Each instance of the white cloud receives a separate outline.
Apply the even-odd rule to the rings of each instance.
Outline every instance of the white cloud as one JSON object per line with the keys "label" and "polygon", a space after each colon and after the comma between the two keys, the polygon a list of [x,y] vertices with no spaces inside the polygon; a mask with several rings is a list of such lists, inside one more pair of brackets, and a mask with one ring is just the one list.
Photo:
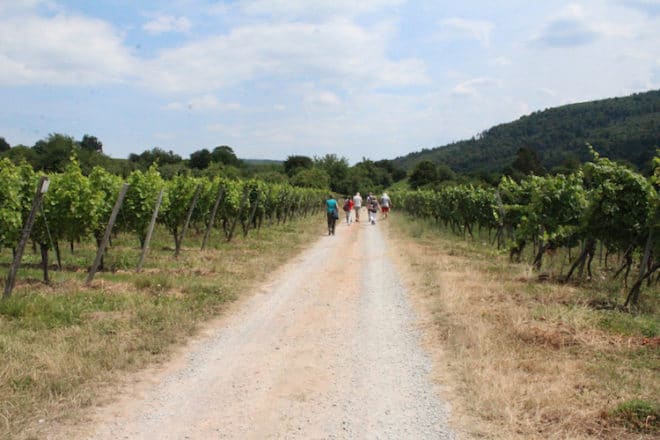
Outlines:
{"label": "white cloud", "polygon": [[49,0],[4,0],[0,2],[0,15],[9,14],[13,14],[27,12],[31,11],[36,8],[40,6],[44,6],[50,8],[54,8],[55,4]]}
{"label": "white cloud", "polygon": [[479,78],[475,78],[463,81],[459,83],[454,87],[452,91],[454,95],[465,95],[475,97],[479,95],[479,89],[493,86],[500,87],[502,82],[492,78],[482,77]]}
{"label": "white cloud", "polygon": [[143,29],[151,34],[159,34],[169,32],[185,32],[189,31],[191,27],[191,23],[189,19],[185,17],[176,17],[168,15],[159,15],[143,25]]}
{"label": "white cloud", "polygon": [[351,17],[388,8],[395,7],[406,2],[403,0],[312,0],[243,0],[239,4],[243,11],[248,14],[261,15],[266,15],[284,18],[288,20],[296,18],[322,18],[327,19],[331,17]]}
{"label": "white cloud", "polygon": [[208,94],[193,98],[185,102],[177,101],[168,103],[164,108],[168,110],[172,110],[179,111],[183,110],[196,111],[223,110],[228,111],[241,109],[241,104],[233,102],[227,103],[222,103],[213,95]]}
{"label": "white cloud", "polygon": [[157,58],[148,62],[145,67],[145,85],[158,90],[176,93],[185,92],[208,92],[232,85],[265,77],[272,81],[282,77],[293,81],[296,77],[317,76],[328,82],[353,87],[401,86],[424,83],[428,80],[424,63],[417,59],[390,60],[387,56],[387,45],[390,29],[386,27],[366,29],[346,20],[335,20],[322,24],[291,23],[285,24],[261,24],[235,28],[228,35],[216,36],[173,49],[163,50]]}
{"label": "white cloud", "polygon": [[660,2],[657,0],[620,0],[620,2],[628,7],[634,8],[647,14],[651,16],[660,16]]}
{"label": "white cloud", "polygon": [[310,93],[305,96],[304,100],[308,103],[316,105],[333,107],[341,104],[341,99],[334,93],[330,91],[318,91],[316,92]]}
{"label": "white cloud", "polygon": [[548,88],[542,87],[538,89],[538,92],[544,96],[553,97],[557,96],[557,92],[555,90]]}
{"label": "white cloud", "polygon": [[490,35],[495,26],[492,22],[477,20],[469,20],[461,18],[450,18],[440,22],[440,36],[444,39],[452,39],[465,38],[477,40],[482,46],[487,47],[490,45]]}
{"label": "white cloud", "polygon": [[36,83],[47,83],[73,85],[120,81],[135,72],[136,61],[122,44],[122,40],[112,27],[103,21],[76,16],[58,15],[52,18],[24,17],[5,20],[0,27],[0,41],[4,42],[0,48],[0,84],[10,85]]}
{"label": "white cloud", "polygon": [[503,57],[498,57],[491,59],[490,63],[495,66],[500,67],[504,67],[508,66],[512,64],[510,59],[502,56]]}
{"label": "white cloud", "polygon": [[543,46],[550,47],[569,47],[580,46],[592,43],[599,37],[599,33],[586,23],[582,21],[578,20],[560,19],[562,20],[556,20],[548,24],[539,36],[533,39],[533,43]]}
{"label": "white cloud", "polygon": [[543,27],[532,39],[532,44],[549,47],[575,47],[590,44],[602,37],[630,39],[635,38],[644,27],[639,18],[639,14],[632,14],[624,9],[612,8],[602,4],[597,7],[587,5],[569,4],[548,20]]}
{"label": "white cloud", "polygon": [[156,132],[154,133],[153,134],[154,138],[160,141],[172,141],[176,139],[177,137],[176,133],[170,132]]}

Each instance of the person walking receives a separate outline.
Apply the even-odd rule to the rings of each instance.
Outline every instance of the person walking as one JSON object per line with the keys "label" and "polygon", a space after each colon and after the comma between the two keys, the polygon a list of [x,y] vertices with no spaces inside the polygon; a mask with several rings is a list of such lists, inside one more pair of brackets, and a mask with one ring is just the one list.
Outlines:
{"label": "person walking", "polygon": [[387,219],[389,211],[392,206],[391,200],[387,193],[385,192],[381,195],[380,204],[381,211],[383,215],[382,216],[383,219]]}
{"label": "person walking", "polygon": [[380,209],[377,198],[370,194],[369,200],[367,205],[369,216],[369,220],[372,225],[376,225],[375,224],[377,213]]}
{"label": "person walking", "polygon": [[353,201],[351,197],[347,196],[344,201],[343,210],[345,212],[346,220],[346,224],[350,226],[351,220],[351,214],[353,207]]}
{"label": "person walking", "polygon": [[360,210],[362,206],[362,198],[360,194],[360,192],[356,192],[355,196],[353,198],[353,205],[355,213],[355,221],[359,223],[360,215]]}
{"label": "person walking", "polygon": [[333,198],[332,194],[328,194],[326,202],[326,210],[328,230],[328,235],[335,235],[335,227],[336,221],[339,217],[338,212],[338,204],[337,200]]}

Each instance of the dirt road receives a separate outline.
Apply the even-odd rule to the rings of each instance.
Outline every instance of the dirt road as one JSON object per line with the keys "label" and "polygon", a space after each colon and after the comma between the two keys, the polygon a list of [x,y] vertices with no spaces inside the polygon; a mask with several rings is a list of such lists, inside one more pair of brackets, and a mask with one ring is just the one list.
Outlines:
{"label": "dirt road", "polygon": [[96,427],[82,438],[110,439],[454,439],[446,424],[446,404],[442,402],[429,379],[430,361],[419,345],[420,335],[415,326],[415,316],[387,249],[381,225],[338,223],[336,236],[323,236],[309,249],[272,276],[271,281],[241,305],[237,311],[190,345],[185,354],[166,368],[148,384],[143,384],[101,412]]}

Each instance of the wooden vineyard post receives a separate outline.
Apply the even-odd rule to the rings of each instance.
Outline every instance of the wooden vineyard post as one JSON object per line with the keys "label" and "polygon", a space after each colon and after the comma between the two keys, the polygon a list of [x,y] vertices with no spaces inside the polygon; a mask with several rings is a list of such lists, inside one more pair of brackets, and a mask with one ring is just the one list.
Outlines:
{"label": "wooden vineyard post", "polygon": [[286,200],[286,193],[280,195],[278,201],[276,214],[277,220],[277,225],[278,225],[283,222],[284,216],[284,212]]}
{"label": "wooden vineyard post", "polygon": [[125,182],[120,190],[120,191],[112,211],[102,240],[97,250],[97,253],[94,262],[91,267],[86,282],[87,286],[91,283],[97,271],[105,252],[113,228],[119,211],[123,203],[129,185]]}
{"label": "wooden vineyard post", "polygon": [[628,294],[623,307],[636,306],[638,302],[641,286],[644,280],[649,273],[648,266],[649,260],[651,253],[651,249],[653,246],[653,227],[649,228],[649,232],[643,255],[641,260],[638,278]]}
{"label": "wooden vineyard post", "polygon": [[297,219],[301,218],[302,214],[302,210],[304,198],[304,195],[303,197],[302,193],[298,199],[296,211],[297,216],[296,217]]}
{"label": "wooden vineyard post", "polygon": [[286,224],[288,216],[289,210],[289,198],[287,193],[283,202],[283,216],[282,223],[285,224]]}
{"label": "wooden vineyard post", "polygon": [[257,195],[254,204],[254,206],[252,206],[248,221],[246,226],[244,229],[244,237],[247,236],[251,225],[254,219],[254,216],[258,207],[259,201],[259,194],[257,191]]}
{"label": "wooden vineyard post", "polygon": [[272,199],[272,187],[270,187],[267,195],[265,200],[264,201],[264,208],[260,216],[258,221],[257,226],[258,231],[260,231],[264,217],[267,215],[267,207]]}
{"label": "wooden vineyard post", "polygon": [[497,241],[498,245],[498,250],[506,246],[506,240],[504,226],[504,218],[506,214],[502,201],[501,196],[498,189],[495,194],[499,216],[498,223],[498,230],[496,236]]}
{"label": "wooden vineyard post", "polygon": [[201,249],[202,250],[204,249],[210,236],[211,230],[215,221],[215,220],[219,206],[223,199],[225,190],[224,185],[220,185],[219,189],[218,196],[215,202],[212,210],[210,219],[206,229],[204,237],[202,242]]}
{"label": "wooden vineyard post", "polygon": [[164,189],[161,189],[157,198],[155,206],[151,220],[148,229],[147,234],[142,250],[141,254],[136,271],[136,272],[140,272],[144,261],[153,232],[157,218],[159,209],[162,202],[162,200]]}
{"label": "wooden vineyard post", "polygon": [[12,264],[9,271],[3,294],[3,298],[8,298],[10,296],[15,284],[16,277],[25,247],[29,238],[36,214],[40,207],[42,202],[43,196],[48,189],[49,181],[47,177],[43,176],[39,179],[37,186],[36,191],[31,210],[25,222]]}
{"label": "wooden vineyard post", "polygon": [[238,215],[233,219],[232,225],[230,229],[229,234],[227,237],[227,242],[232,241],[230,240],[234,237],[233,236],[238,219],[241,217],[244,211],[245,207],[248,197],[249,192],[249,188],[246,186],[244,189],[241,203]]}
{"label": "wooden vineyard post", "polygon": [[198,185],[192,200],[187,216],[186,220],[183,227],[176,247],[174,256],[178,257],[185,233],[189,225],[193,212],[198,200],[202,187],[201,185]]}

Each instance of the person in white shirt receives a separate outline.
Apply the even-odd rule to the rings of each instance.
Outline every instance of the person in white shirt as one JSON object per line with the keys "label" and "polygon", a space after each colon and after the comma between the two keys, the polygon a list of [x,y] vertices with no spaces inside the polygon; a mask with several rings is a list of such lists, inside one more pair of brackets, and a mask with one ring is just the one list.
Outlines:
{"label": "person in white shirt", "polygon": [[360,210],[362,206],[362,200],[361,196],[359,192],[357,192],[353,198],[353,202],[354,204],[353,208],[355,212],[355,221],[359,223],[360,217]]}

